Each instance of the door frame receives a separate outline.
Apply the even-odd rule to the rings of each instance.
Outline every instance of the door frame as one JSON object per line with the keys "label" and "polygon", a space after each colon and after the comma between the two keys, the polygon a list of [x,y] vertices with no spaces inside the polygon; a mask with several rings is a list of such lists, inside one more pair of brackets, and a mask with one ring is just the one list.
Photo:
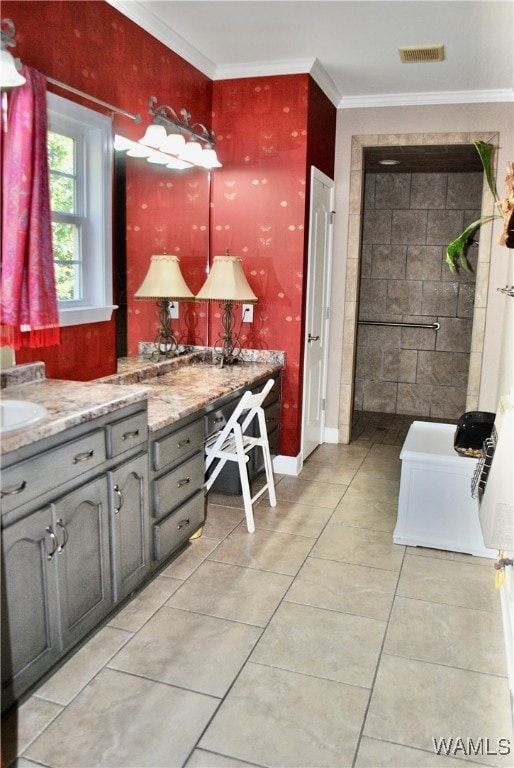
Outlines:
{"label": "door frame", "polygon": [[[308,338],[307,319],[309,315],[309,304],[311,300],[311,261],[313,241],[313,189],[314,179],[330,188],[330,213],[333,219],[329,222],[330,232],[325,253],[325,274],[323,304],[324,322],[324,335],[325,341],[322,354],[322,398],[326,401],[327,396],[328,374],[329,338],[330,330],[330,304],[332,277],[332,268],[334,233],[333,217],[335,213],[335,180],[331,178],[312,165],[310,174],[309,219],[309,237],[307,258],[306,287],[306,298],[303,319],[304,331],[302,377],[302,410],[301,433],[301,461],[303,465],[304,455],[304,444],[305,418],[308,411],[306,403],[306,363],[308,351]],[[326,415],[326,404],[323,410],[320,428],[320,445],[324,440],[324,434]]]}

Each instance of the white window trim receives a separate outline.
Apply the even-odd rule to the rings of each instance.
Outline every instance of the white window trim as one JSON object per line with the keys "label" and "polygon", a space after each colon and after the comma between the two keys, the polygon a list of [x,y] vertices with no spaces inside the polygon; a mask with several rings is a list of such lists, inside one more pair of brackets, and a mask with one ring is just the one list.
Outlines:
{"label": "white window trim", "polygon": [[87,298],[83,303],[75,302],[69,307],[59,306],[60,327],[109,321],[116,306],[112,302],[113,292],[112,237],[112,189],[113,153],[111,118],[51,93],[47,93],[48,129],[60,132],[65,124],[75,135],[83,137],[88,159],[86,166],[88,196],[85,202],[88,225],[84,255],[84,293]]}

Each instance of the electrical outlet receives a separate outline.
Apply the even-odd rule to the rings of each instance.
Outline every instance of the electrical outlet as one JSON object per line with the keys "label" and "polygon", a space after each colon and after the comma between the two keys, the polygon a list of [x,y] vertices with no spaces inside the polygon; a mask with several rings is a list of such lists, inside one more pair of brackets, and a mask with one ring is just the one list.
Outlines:
{"label": "electrical outlet", "polygon": [[242,322],[246,322],[251,323],[253,322],[253,304],[242,304]]}
{"label": "electrical outlet", "polygon": [[168,304],[168,314],[170,319],[178,319],[179,317],[179,306],[177,301],[170,301]]}

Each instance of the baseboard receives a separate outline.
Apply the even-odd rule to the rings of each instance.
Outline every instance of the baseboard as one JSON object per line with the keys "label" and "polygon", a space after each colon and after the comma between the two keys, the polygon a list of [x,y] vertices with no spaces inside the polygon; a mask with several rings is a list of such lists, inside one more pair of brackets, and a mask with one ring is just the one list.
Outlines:
{"label": "baseboard", "polygon": [[339,432],[338,428],[333,428],[325,427],[323,434],[325,443],[338,444],[339,442]]}
{"label": "baseboard", "polygon": [[275,473],[286,475],[295,476],[299,475],[303,466],[303,457],[301,453],[294,457],[280,455],[273,457],[273,468]]}

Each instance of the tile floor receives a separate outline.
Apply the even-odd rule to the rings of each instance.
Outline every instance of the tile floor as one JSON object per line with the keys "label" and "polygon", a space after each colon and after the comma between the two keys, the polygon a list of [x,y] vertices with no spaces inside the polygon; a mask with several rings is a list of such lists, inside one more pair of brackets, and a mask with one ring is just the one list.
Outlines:
{"label": "tile floor", "polygon": [[[232,768],[246,766],[306,768],[455,767],[464,765],[513,766],[514,742],[499,605],[491,561],[465,555],[393,545],[391,534],[395,523],[399,485],[401,430],[394,438],[383,430],[370,438],[362,435],[348,446],[323,444],[309,458],[299,478],[277,477],[278,506],[273,509],[262,499],[256,510],[256,532],[247,534],[239,497],[210,496],[207,522],[202,535],[5,721],[3,730],[4,768],[46,766],[54,768],[143,767]],[[435,755],[433,738],[452,744],[451,755]]]}

